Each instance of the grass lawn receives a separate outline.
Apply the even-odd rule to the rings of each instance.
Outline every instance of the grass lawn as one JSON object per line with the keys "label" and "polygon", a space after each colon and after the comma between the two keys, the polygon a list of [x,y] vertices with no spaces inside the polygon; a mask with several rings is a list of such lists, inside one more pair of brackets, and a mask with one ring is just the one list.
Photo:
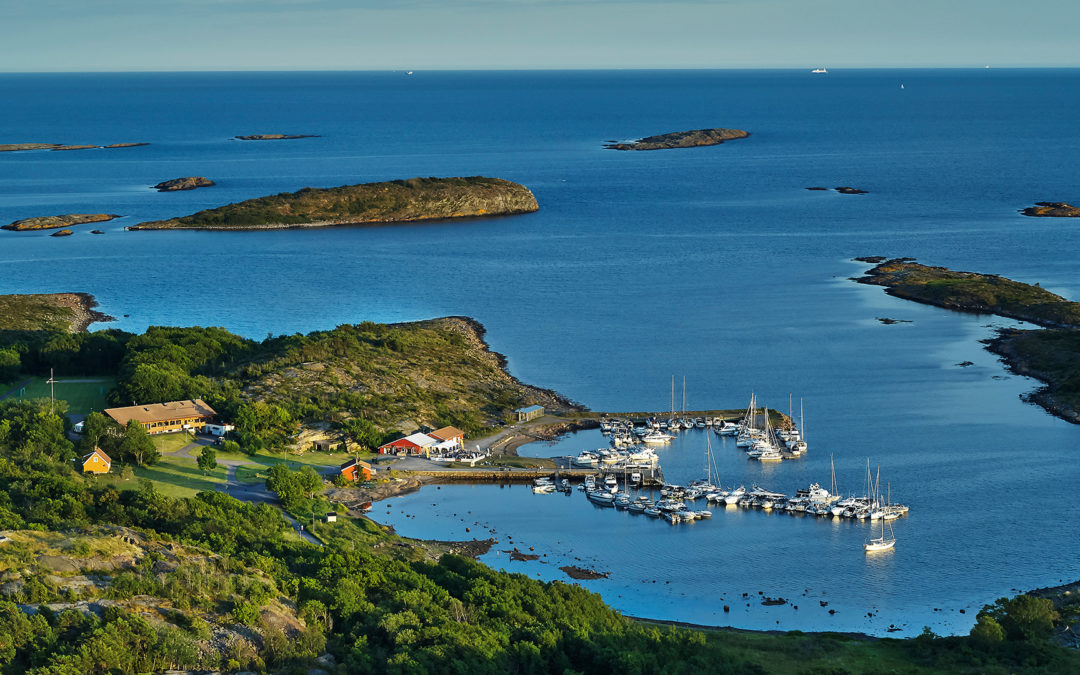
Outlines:
{"label": "grass lawn", "polygon": [[160,492],[170,497],[190,497],[201,491],[220,489],[225,484],[226,468],[221,466],[208,473],[198,469],[195,459],[163,456],[156,465],[148,467],[139,467],[135,469],[135,477],[151,479]]}
{"label": "grass lawn", "polygon": [[158,452],[163,454],[167,453],[176,452],[188,445],[194,442],[192,434],[187,433],[171,433],[167,434],[161,434],[150,436]]}
{"label": "grass lawn", "polygon": [[[100,411],[107,407],[106,394],[116,386],[116,379],[112,377],[95,377],[91,378],[59,378],[55,383],[55,399],[68,401],[69,407],[68,412],[75,414],[86,414],[92,411]],[[12,396],[15,398],[50,398],[50,388],[46,378],[33,378],[26,387]]]}
{"label": "grass lawn", "polygon": [[486,467],[490,466],[499,467],[505,466],[519,468],[539,468],[548,469],[556,467],[554,461],[548,458],[541,458],[510,456],[499,456],[492,457],[476,463],[477,467]]}
{"label": "grass lawn", "polygon": [[247,484],[264,483],[267,477],[264,467],[260,466],[251,466],[243,465],[236,468],[236,478],[237,482]]}

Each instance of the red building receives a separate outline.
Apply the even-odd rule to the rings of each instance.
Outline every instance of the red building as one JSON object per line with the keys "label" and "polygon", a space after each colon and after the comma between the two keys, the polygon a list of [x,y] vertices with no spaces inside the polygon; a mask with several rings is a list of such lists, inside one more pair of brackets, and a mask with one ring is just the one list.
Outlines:
{"label": "red building", "polygon": [[350,481],[371,480],[374,471],[369,463],[354,459],[345,463],[340,466],[340,474]]}
{"label": "red building", "polygon": [[415,455],[424,454],[426,449],[437,445],[439,441],[432,437],[422,433],[415,433],[410,435],[390,442],[379,447],[379,452],[383,454],[393,454],[406,453]]}

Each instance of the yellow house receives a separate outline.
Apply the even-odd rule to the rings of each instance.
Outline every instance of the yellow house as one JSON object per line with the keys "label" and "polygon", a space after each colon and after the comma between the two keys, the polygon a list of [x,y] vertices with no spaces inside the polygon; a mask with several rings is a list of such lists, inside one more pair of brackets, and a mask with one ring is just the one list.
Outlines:
{"label": "yellow house", "polygon": [[216,412],[201,399],[189,400],[107,409],[103,412],[124,427],[133,419],[140,424],[151,434],[174,432],[185,430],[197,431],[201,430],[216,417]]}
{"label": "yellow house", "polygon": [[106,453],[96,447],[92,452],[82,457],[81,461],[82,471],[85,473],[108,473],[111,466],[111,460]]}

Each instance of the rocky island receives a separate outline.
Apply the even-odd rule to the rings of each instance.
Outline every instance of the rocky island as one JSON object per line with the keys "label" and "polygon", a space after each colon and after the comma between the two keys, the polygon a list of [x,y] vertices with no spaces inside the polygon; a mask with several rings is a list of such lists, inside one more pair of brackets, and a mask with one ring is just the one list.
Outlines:
{"label": "rocky island", "polygon": [[603,146],[608,149],[631,151],[700,147],[720,144],[726,141],[748,137],[749,133],[743,130],[736,129],[714,128],[669,133],[642,138],[636,141],[627,143],[611,143]]}
{"label": "rocky island", "polygon": [[160,192],[191,190],[202,187],[215,186],[214,182],[204,177],[183,177],[160,182],[152,187]]}
{"label": "rocky island", "polygon": [[21,219],[0,227],[0,229],[15,231],[25,231],[66,228],[75,225],[110,221],[122,216],[111,214],[66,214],[62,215]]}
{"label": "rocky island", "polygon": [[420,178],[328,188],[305,188],[299,191],[258,198],[203,211],[185,217],[139,223],[130,230],[162,229],[248,230],[330,226],[337,225],[391,223],[518,214],[539,210],[536,199],[526,187],[506,180],[478,176],[465,178]]}
{"label": "rocky island", "polygon": [[106,145],[78,144],[69,145],[65,144],[47,143],[28,143],[0,144],[0,152],[13,152],[35,150],[47,150],[56,151],[90,149],[97,149],[99,148],[110,149],[136,147],[148,145],[150,143],[142,142],[136,142],[132,143],[117,143]]}
{"label": "rocky island", "polygon": [[255,134],[251,135],[235,136],[234,139],[247,141],[256,140],[286,140],[318,137],[318,135],[310,134]]}
{"label": "rocky island", "polygon": [[1026,400],[1041,406],[1053,414],[1074,423],[1080,422],[1080,341],[1080,303],[1070,301],[1040,287],[1011,280],[1001,276],[957,271],[918,264],[907,259],[884,260],[856,282],[884,286],[889,295],[959,311],[993,314],[1036,324],[1047,328],[1032,330],[1000,330],[997,337],[987,343],[987,348],[1001,357],[1011,371],[1043,381],[1046,386],[1026,396]]}
{"label": "rocky island", "polygon": [[1020,211],[1023,215],[1035,217],[1080,217],[1080,207],[1076,207],[1064,202],[1037,202],[1035,206],[1025,208]]}

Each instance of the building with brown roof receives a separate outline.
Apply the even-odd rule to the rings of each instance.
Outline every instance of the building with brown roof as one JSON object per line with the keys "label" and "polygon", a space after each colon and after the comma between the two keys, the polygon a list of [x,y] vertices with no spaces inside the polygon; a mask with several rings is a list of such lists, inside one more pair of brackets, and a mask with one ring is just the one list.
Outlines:
{"label": "building with brown roof", "polygon": [[464,432],[452,426],[447,426],[431,432],[427,435],[439,440],[438,449],[459,449],[463,448]]}
{"label": "building with brown roof", "polygon": [[138,422],[151,434],[174,432],[185,430],[199,431],[216,417],[216,412],[201,399],[188,400],[108,409],[103,412],[122,426],[126,426],[131,419]]}

